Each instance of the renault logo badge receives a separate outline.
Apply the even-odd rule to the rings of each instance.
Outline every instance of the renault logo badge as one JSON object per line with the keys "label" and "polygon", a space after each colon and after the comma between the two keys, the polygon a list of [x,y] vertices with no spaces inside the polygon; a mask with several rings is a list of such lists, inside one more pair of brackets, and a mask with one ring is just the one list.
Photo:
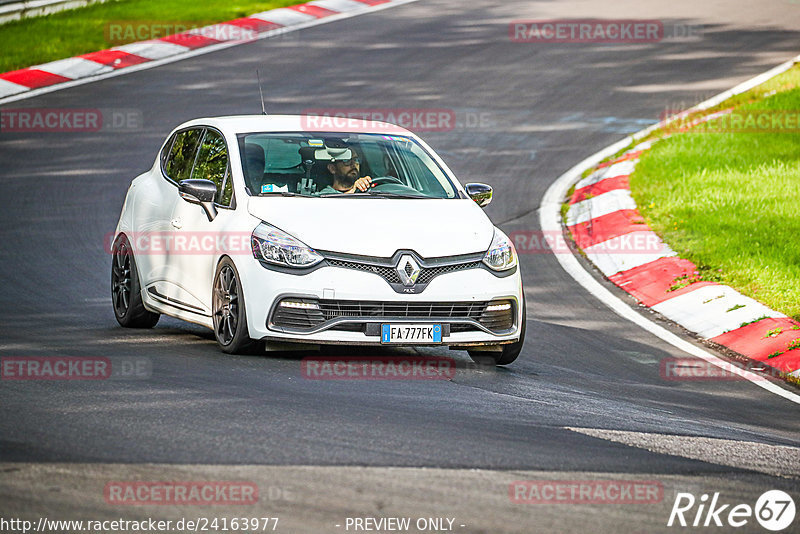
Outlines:
{"label": "renault logo badge", "polygon": [[414,286],[421,271],[419,264],[415,261],[413,257],[409,255],[403,255],[397,264],[396,271],[400,279],[404,286],[409,287]]}

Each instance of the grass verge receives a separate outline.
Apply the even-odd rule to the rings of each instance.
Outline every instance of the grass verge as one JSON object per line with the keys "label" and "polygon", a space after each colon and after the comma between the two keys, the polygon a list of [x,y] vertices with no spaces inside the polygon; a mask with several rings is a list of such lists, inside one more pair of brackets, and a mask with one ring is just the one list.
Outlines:
{"label": "grass verge", "polygon": [[5,72],[141,40],[129,27],[115,35],[109,33],[109,24],[133,23],[144,27],[137,27],[141,34],[163,37],[163,32],[173,26],[198,27],[242,17],[270,9],[302,3],[302,0],[206,0],[199,2],[195,0],[112,0],[105,3],[61,12],[46,16],[20,20],[0,25],[0,72]]}
{"label": "grass verge", "polygon": [[[762,117],[783,117],[783,129],[771,121],[737,126],[729,121],[712,128],[700,125],[687,129],[655,144],[641,159],[630,179],[631,190],[640,212],[653,230],[681,256],[714,273],[720,281],[799,321],[800,319],[800,129],[800,67],[796,66],[764,84],[723,103],[715,109],[734,109],[733,114],[745,121]],[[787,127],[791,120],[795,120],[793,128]]]}

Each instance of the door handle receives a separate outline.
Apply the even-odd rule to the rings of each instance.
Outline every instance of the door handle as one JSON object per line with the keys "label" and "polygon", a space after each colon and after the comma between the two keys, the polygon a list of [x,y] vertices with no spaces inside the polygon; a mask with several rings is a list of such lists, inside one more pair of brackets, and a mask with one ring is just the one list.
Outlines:
{"label": "door handle", "polygon": [[178,229],[182,228],[182,222],[180,218],[179,217],[171,220],[171,224],[174,228]]}

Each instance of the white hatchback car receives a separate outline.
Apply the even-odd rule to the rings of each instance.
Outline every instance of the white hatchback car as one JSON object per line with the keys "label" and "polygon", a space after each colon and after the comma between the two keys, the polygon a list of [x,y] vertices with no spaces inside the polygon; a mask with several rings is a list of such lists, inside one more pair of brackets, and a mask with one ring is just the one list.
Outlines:
{"label": "white hatchback car", "polygon": [[[167,137],[151,169],[131,181],[112,243],[112,301],[117,321],[125,327],[153,327],[161,313],[212,328],[223,352],[234,353],[258,347],[280,350],[328,344],[361,345],[443,345],[468,351],[475,361],[509,364],[519,356],[525,336],[525,303],[515,249],[509,238],[492,224],[481,208],[491,202],[492,188],[482,184],[461,185],[434,151],[411,132],[391,124],[348,119],[334,128],[322,129],[315,117],[258,115],[198,119],[182,124]],[[351,186],[356,178],[370,176],[364,191]]]}

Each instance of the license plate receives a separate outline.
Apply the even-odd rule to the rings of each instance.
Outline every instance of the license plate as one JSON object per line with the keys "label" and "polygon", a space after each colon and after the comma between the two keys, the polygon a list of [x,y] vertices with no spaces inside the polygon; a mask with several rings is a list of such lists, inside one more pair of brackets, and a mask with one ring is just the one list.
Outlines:
{"label": "license plate", "polygon": [[381,335],[381,343],[441,343],[442,339],[442,328],[440,324],[382,324]]}

